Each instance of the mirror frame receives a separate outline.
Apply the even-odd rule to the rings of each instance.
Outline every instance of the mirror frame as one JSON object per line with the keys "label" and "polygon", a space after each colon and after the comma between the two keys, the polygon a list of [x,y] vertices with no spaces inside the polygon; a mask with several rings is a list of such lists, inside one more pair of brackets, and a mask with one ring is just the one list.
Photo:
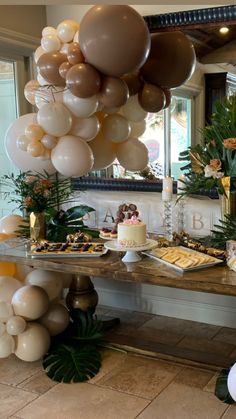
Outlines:
{"label": "mirror frame", "polygon": [[[167,31],[182,30],[188,28],[198,28],[204,25],[212,26],[222,26],[222,24],[236,24],[236,5],[230,5],[228,6],[224,6],[201,9],[196,9],[188,11],[182,11],[178,12],[144,16],[144,18],[151,34],[152,33],[163,31]],[[124,179],[114,178],[116,179],[93,177],[87,177],[73,178],[73,185],[74,189],[85,190],[89,189],[113,191],[127,191],[158,192],[162,192],[162,180],[140,180]],[[218,198],[217,191],[213,189],[205,193],[201,193],[201,195],[205,195],[211,198]],[[177,194],[177,182],[174,182],[173,192]]]}

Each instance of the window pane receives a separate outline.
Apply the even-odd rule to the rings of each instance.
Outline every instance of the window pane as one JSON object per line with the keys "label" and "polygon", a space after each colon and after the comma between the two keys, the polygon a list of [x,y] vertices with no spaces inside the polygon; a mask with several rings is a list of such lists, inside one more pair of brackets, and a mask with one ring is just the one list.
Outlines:
{"label": "window pane", "polygon": [[[4,144],[4,140],[6,132],[11,123],[17,118],[17,113],[15,89],[14,63],[9,61],[0,60],[0,159],[1,163],[0,168],[0,176],[1,176],[10,172],[16,172],[17,170],[15,167],[6,156]],[[15,208],[14,204],[11,205],[6,202],[0,194],[0,216],[8,214]]]}

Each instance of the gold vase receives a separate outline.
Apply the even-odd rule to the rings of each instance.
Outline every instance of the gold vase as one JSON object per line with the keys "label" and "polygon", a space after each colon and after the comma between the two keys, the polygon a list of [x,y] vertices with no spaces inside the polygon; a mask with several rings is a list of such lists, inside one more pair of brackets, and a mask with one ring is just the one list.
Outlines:
{"label": "gold vase", "polygon": [[39,213],[35,212],[31,212],[30,215],[30,239],[33,241],[40,241],[44,239],[45,239],[46,229],[45,218],[45,214],[42,212]]}
{"label": "gold vase", "polygon": [[224,193],[221,197],[221,219],[226,221],[227,217],[227,216],[231,215],[236,214],[236,191],[231,191],[231,179],[228,175],[228,177],[223,177],[221,180],[224,191]]}

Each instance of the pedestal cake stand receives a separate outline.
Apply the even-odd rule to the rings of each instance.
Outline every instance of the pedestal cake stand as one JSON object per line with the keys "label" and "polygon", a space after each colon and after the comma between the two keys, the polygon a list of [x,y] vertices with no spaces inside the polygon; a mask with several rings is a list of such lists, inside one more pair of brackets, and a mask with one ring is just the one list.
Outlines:
{"label": "pedestal cake stand", "polygon": [[108,249],[113,251],[126,252],[123,258],[122,259],[123,262],[136,262],[141,260],[142,259],[138,252],[146,250],[149,250],[157,246],[157,242],[156,241],[151,239],[147,239],[146,243],[144,245],[140,246],[130,247],[126,247],[121,245],[116,241],[108,241],[104,243],[104,247]]}

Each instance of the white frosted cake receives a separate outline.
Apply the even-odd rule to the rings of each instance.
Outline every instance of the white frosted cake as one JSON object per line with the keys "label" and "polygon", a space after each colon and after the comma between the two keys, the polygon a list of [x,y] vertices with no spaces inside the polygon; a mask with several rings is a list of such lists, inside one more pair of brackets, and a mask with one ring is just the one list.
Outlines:
{"label": "white frosted cake", "polygon": [[136,247],[141,246],[145,244],[147,240],[146,235],[146,224],[140,221],[135,217],[130,218],[132,219],[124,220],[124,222],[118,224],[118,235],[117,242],[118,240],[118,245],[126,247]]}

